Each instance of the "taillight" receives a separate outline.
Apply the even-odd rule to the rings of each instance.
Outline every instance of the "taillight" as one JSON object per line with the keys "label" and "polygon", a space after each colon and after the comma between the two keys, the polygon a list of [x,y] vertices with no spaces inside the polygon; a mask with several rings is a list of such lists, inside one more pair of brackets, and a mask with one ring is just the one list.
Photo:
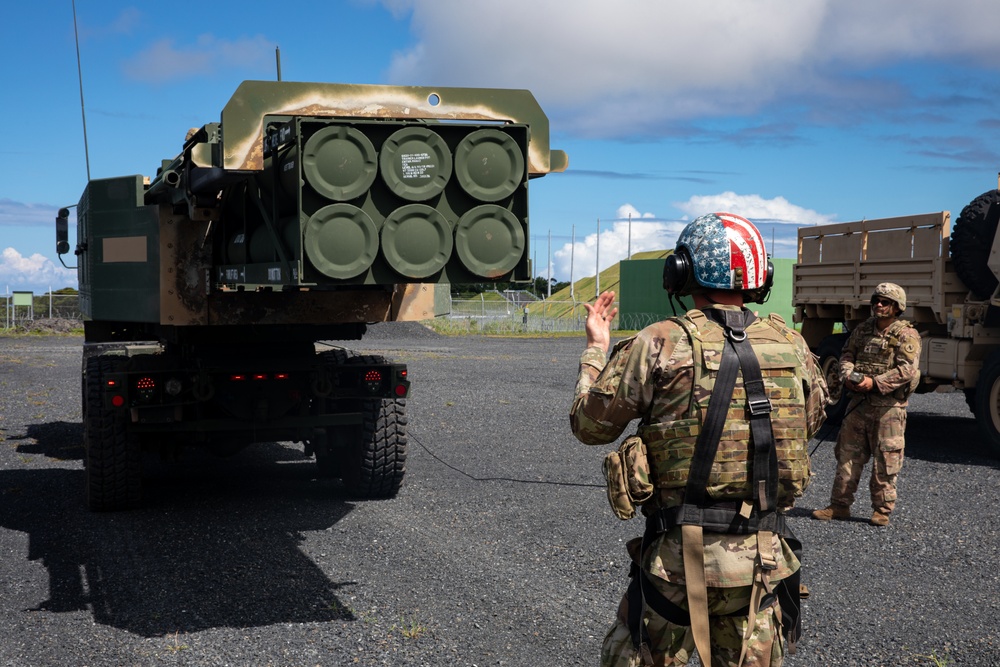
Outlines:
{"label": "taillight", "polygon": [[145,402],[149,401],[155,396],[156,390],[156,382],[152,377],[146,376],[142,376],[136,382],[135,387],[138,400]]}

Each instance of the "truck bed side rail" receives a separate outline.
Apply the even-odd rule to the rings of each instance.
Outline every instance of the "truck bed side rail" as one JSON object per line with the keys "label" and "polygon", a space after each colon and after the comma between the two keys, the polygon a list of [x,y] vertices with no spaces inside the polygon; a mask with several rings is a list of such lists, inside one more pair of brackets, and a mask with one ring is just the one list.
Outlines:
{"label": "truck bed side rail", "polygon": [[945,324],[952,304],[963,301],[967,291],[952,269],[948,248],[951,220],[949,211],[800,228],[798,232],[798,261],[794,269],[793,305],[804,310],[809,317],[828,318],[847,321],[863,319],[869,317],[869,299],[875,287],[882,282],[893,282],[903,287],[907,295],[907,309],[904,317],[912,321]]}

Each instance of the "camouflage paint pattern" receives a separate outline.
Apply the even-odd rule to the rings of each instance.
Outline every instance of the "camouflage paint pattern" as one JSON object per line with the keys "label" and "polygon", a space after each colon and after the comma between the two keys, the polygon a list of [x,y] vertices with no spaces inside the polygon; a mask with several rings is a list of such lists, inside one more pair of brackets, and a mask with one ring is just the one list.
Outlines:
{"label": "camouflage paint pattern", "polygon": [[920,336],[905,320],[896,320],[883,332],[879,332],[874,318],[870,318],[852,332],[841,354],[841,376],[844,380],[855,370],[873,377],[874,389],[867,394],[857,393],[852,395],[834,450],[838,465],[831,495],[831,505],[850,507],[853,502],[864,466],[873,458],[870,486],[872,508],[884,514],[891,514],[897,498],[896,482],[904,458],[906,411],[909,396],[919,380]]}
{"label": "camouflage paint pattern", "polygon": [[[615,346],[605,366],[601,349],[589,348],[582,357],[575,401],[571,410],[571,426],[576,437],[586,444],[607,444],[617,439],[631,420],[642,419],[637,431],[647,445],[655,484],[661,493],[649,509],[679,505],[697,438],[714,385],[722,353],[722,328],[708,320],[699,310],[686,315],[690,326],[696,318],[694,345],[683,325],[674,320],[659,322]],[[779,461],[779,502],[786,507],[805,490],[811,474],[805,444],[824,422],[827,393],[824,378],[802,337],[773,318],[754,322],[747,331],[759,359],[767,392],[774,408],[771,417]],[[749,426],[745,419],[746,394],[739,379],[709,481],[709,495],[715,499],[751,498],[748,477]]]}
{"label": "camouflage paint pattern", "polygon": [[[691,311],[689,320],[698,322],[698,338],[693,345],[685,326],[674,320],[659,322],[616,344],[607,362],[601,349],[589,348],[583,352],[570,421],[575,436],[586,444],[610,444],[619,438],[632,420],[640,420],[639,432],[660,442],[652,473],[658,491],[642,508],[644,513],[681,504],[684,489],[661,481],[658,476],[684,478],[721,356],[721,335],[700,311]],[[776,444],[781,443],[787,452],[802,452],[781,464],[781,504],[788,508],[808,482],[810,473],[805,443],[823,424],[828,393],[822,373],[803,338],[778,319],[756,322],[747,330],[756,350],[769,396],[778,407],[772,415]],[[755,535],[728,535],[704,532],[705,562],[711,614],[723,614],[747,605],[757,551]],[[711,475],[709,495],[715,498],[751,498],[746,479],[749,432],[745,422],[745,393],[740,379]],[[677,528],[654,541],[642,556],[642,568],[668,597],[686,607],[680,532]],[[689,628],[673,626],[649,612],[646,624],[659,652],[656,664],[685,664],[694,647]],[[713,664],[737,664],[746,617],[712,618]],[[608,634],[602,653],[602,665],[640,665],[626,627],[620,619]],[[774,655],[773,665],[780,665],[782,650],[774,610],[765,610],[750,644],[753,656]],[[799,562],[780,538],[775,537],[774,552],[779,566],[770,577],[774,583],[799,570]],[[759,656],[743,664],[767,664]]]}
{"label": "camouflage paint pattern", "polygon": [[[747,615],[726,616],[747,607],[750,601],[751,587],[734,588],[714,588],[708,590],[708,607],[710,615],[710,634],[712,641],[712,667],[738,665],[748,620]],[[651,644],[649,648],[655,665],[685,665],[696,651],[690,627],[674,625],[652,612],[647,612],[645,621]],[[783,659],[783,644],[780,629],[779,607],[775,605],[758,612],[754,630],[750,637],[747,656],[742,664],[749,667],[780,666]],[[606,635],[602,646],[600,665],[604,667],[642,667],[643,663],[640,653],[634,649],[627,622],[628,614],[628,600],[623,595],[615,622]],[[687,610],[686,589],[653,578],[653,584],[667,599]]]}
{"label": "camouflage paint pattern", "polygon": [[902,287],[896,284],[887,282],[884,282],[877,285],[871,297],[872,301],[879,297],[885,297],[891,299],[896,302],[901,312],[906,310],[906,297],[905,292]]}
{"label": "camouflage paint pattern", "polygon": [[852,396],[852,404],[864,400],[874,405],[906,407],[908,398],[919,381],[919,361],[921,349],[921,339],[916,330],[905,320],[896,320],[883,332],[878,332],[875,318],[870,318],[853,330],[841,353],[840,360],[840,373],[842,382],[847,380],[852,371],[856,370],[872,377],[875,385],[874,390],[866,395],[858,394]]}
{"label": "camouflage paint pattern", "polygon": [[906,411],[904,407],[878,406],[864,402],[845,416],[836,444],[835,453],[838,465],[831,495],[831,504],[848,507],[852,506],[862,473],[869,459],[873,459],[870,487],[872,508],[888,515],[893,511],[897,497],[896,482],[904,457]]}
{"label": "camouflage paint pattern", "polygon": [[[808,484],[810,475],[808,456],[805,449],[806,431],[804,379],[799,369],[803,367],[803,361],[787,328],[771,319],[754,321],[746,332],[759,361],[766,392],[772,405],[771,422],[779,464],[779,502],[790,506],[791,498],[800,496]],[[693,390],[688,418],[672,423],[662,423],[639,426],[638,433],[646,443],[653,463],[653,475],[659,488],[683,488],[686,484],[691,461],[710,400],[726,343],[722,326],[710,321],[699,311],[693,311],[677,321],[687,328],[692,345],[691,360]],[[709,495],[716,499],[742,499],[752,497],[749,474],[750,426],[746,419],[746,393],[741,380],[735,387],[708,484]]]}

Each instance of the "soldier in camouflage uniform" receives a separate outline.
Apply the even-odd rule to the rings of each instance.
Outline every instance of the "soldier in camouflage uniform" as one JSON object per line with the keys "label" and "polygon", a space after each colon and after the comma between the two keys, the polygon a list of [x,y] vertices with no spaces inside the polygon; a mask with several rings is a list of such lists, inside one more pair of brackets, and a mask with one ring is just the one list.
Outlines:
{"label": "soldier in camouflage uniform", "polygon": [[838,465],[831,495],[831,503],[827,508],[813,512],[813,517],[821,520],[848,519],[863,469],[869,459],[874,459],[870,483],[873,526],[887,526],[897,498],[896,482],[903,460],[907,400],[919,381],[920,336],[908,321],[897,319],[906,307],[905,291],[894,283],[881,283],[875,289],[871,299],[872,316],[852,331],[840,357],[840,376],[851,396],[835,448]]}
{"label": "soldier in camouflage uniform", "polygon": [[[623,473],[650,484],[651,493],[636,500],[647,520],[647,535],[629,542],[633,582],[619,607],[616,621],[603,642],[601,666],[685,665],[696,647],[706,665],[706,646],[697,640],[695,606],[689,606],[689,574],[685,569],[683,526],[677,525],[650,538],[650,520],[683,505],[697,435],[713,390],[726,335],[722,327],[705,314],[715,309],[749,316],[743,300],[763,301],[770,286],[770,268],[759,231],[748,221],[732,214],[720,213],[699,217],[681,232],[674,258],[665,268],[664,285],[672,294],[692,294],[697,310],[652,325],[615,345],[609,360],[610,324],[616,313],[613,292],[604,292],[587,309],[587,347],[582,355],[571,417],[572,432],[585,444],[612,444],[633,420],[639,420],[638,431],[649,467]],[[771,596],[754,601],[755,582],[761,577],[762,550],[770,554],[769,586],[774,586],[798,571],[800,562],[784,537],[777,534],[715,532],[707,527],[696,545],[704,549],[703,591],[707,586],[707,632],[711,665],[780,665],[784,654],[781,609]],[[764,387],[771,401],[770,419],[778,465],[777,505],[786,511],[805,488],[811,475],[806,442],[821,426],[828,394],[823,377],[805,341],[776,315],[750,322],[744,331],[760,364]],[[748,390],[739,377],[725,413],[725,426],[711,465],[706,492],[711,501],[729,508],[747,510],[752,493],[750,466],[754,454],[748,419]],[[644,575],[658,594],[683,613],[669,620],[650,607],[651,590],[635,595],[637,577]]]}

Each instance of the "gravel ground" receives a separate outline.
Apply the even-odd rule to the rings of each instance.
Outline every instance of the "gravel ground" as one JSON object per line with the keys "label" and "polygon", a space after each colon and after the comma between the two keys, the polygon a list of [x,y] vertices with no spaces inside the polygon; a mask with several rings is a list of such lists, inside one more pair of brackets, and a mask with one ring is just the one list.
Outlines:
{"label": "gravel ground", "polygon": [[[406,482],[397,499],[374,502],[350,502],[335,482],[317,480],[300,447],[281,442],[258,446],[226,460],[192,455],[179,463],[148,467],[145,506],[134,512],[93,515],[82,508],[82,432],[79,402],[80,338],[55,336],[0,339],[0,665],[137,665],[464,665],[593,665],[626,580],[624,542],[642,531],[639,521],[619,522],[607,507],[600,471],[605,448],[585,448],[569,434],[567,414],[583,339],[446,338],[414,325],[377,325],[353,348],[380,352],[409,365],[414,390],[408,404],[410,446]],[[805,604],[805,638],[786,665],[1000,665],[1000,580],[996,560],[1000,523],[993,505],[1000,487],[999,463],[986,457],[961,393],[919,395],[912,400],[898,509],[889,528],[870,527],[866,490],[854,505],[855,521],[822,523],[807,518],[811,509],[826,506],[834,469],[832,442],[821,442],[813,458],[815,480],[791,517],[792,528],[805,543],[805,581],[813,594]]]}

